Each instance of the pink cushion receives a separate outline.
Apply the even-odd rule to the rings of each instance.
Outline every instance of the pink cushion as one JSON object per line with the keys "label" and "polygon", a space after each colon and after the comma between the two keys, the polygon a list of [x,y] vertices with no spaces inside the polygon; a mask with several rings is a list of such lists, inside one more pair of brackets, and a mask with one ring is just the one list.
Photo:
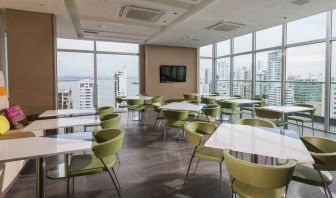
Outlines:
{"label": "pink cushion", "polygon": [[23,127],[27,125],[28,124],[27,119],[24,113],[21,108],[17,105],[13,106],[10,107],[4,110],[7,118],[10,123],[11,129],[18,129]]}

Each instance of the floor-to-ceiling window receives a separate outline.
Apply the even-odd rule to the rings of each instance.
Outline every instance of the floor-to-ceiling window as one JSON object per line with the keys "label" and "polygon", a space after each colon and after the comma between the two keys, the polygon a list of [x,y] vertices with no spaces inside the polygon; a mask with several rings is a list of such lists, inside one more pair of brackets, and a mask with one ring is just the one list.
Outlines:
{"label": "floor-to-ceiling window", "polygon": [[216,71],[215,75],[216,81],[215,79],[216,85],[216,92],[220,94],[220,95],[224,95],[229,96],[231,91],[230,84],[231,86],[230,80],[231,70],[230,72],[231,66],[231,56],[230,58],[231,50],[231,40],[228,40],[217,43],[216,48],[216,66],[215,71]]}
{"label": "floor-to-ceiling window", "polygon": [[212,45],[208,45],[200,48],[200,57],[199,78],[199,93],[204,94],[208,94],[212,92],[213,86],[213,47]]}
{"label": "floor-to-ceiling window", "polygon": [[135,95],[139,93],[139,74],[138,51],[138,44],[108,42],[84,40],[62,39],[57,39],[58,46],[57,61],[57,85],[58,89],[57,98],[57,109],[80,108],[93,108],[96,106],[115,106],[115,96]]}

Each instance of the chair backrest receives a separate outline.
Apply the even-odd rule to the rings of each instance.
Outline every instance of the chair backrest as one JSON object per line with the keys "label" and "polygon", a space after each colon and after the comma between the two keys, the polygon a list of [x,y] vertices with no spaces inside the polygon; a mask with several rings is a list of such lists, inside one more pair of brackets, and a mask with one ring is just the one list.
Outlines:
{"label": "chair backrest", "polygon": [[220,96],[220,93],[216,92],[212,93],[211,92],[210,96]]}
{"label": "chair backrest", "polygon": [[121,103],[125,101],[125,97],[123,96],[116,96],[116,101],[117,103]]}
{"label": "chair backrest", "polygon": [[260,118],[273,119],[279,120],[282,117],[283,113],[269,110],[261,108],[257,108],[256,106],[255,111],[256,116]]}
{"label": "chair backrest", "polygon": [[164,101],[163,100],[163,96],[154,96],[151,100],[152,103],[156,103]]}
{"label": "chair backrest", "polygon": [[165,122],[167,126],[175,126],[175,124],[181,122],[181,121],[185,121],[188,117],[188,111],[172,110],[170,110],[162,109],[163,117],[164,115]]}
{"label": "chair backrest", "polygon": [[211,105],[207,105],[202,108],[203,113],[207,116],[210,116],[215,117],[219,115],[220,111],[220,106],[215,104],[209,104]]}
{"label": "chair backrest", "polygon": [[273,128],[277,128],[277,126],[273,123],[269,121],[265,120],[257,119],[249,118],[251,119],[241,119],[236,122],[236,124],[246,125],[253,126],[266,127]]}
{"label": "chair backrest", "polygon": [[307,148],[311,153],[312,157],[313,157],[315,162],[314,167],[319,170],[334,171],[336,171],[336,140],[331,139],[322,137],[310,136],[302,136],[301,139]]}
{"label": "chair backrest", "polygon": [[128,105],[133,106],[137,106],[144,105],[144,100],[140,99],[128,99],[127,102]]}
{"label": "chair backrest", "polygon": [[121,119],[121,116],[118,114],[112,113],[114,114],[104,114],[101,118],[100,127],[101,125],[102,129],[108,129],[108,128],[112,129],[119,128],[120,123]]}
{"label": "chair backrest", "polygon": [[185,100],[181,102],[183,102],[192,104],[196,104],[200,103],[196,100]]}
{"label": "chair backrest", "polygon": [[98,144],[94,145],[92,149],[97,158],[102,159],[105,157],[111,156],[116,154],[121,149],[123,142],[125,134],[124,130],[120,129],[103,129],[105,130],[98,131],[94,133],[94,136]]}
{"label": "chair backrest", "polygon": [[239,98],[243,98],[242,97],[241,95],[233,95],[233,97]]}
{"label": "chair backrest", "polygon": [[207,97],[202,97],[201,99],[201,103],[206,104],[215,104],[216,102],[217,101],[213,98]]}
{"label": "chair backrest", "polygon": [[201,143],[203,135],[201,134],[207,134],[211,135],[215,130],[218,127],[215,124],[207,122],[193,121],[195,122],[188,122],[184,123],[183,128],[184,126],[185,135],[189,143],[195,146],[199,145]]}
{"label": "chair backrest", "polygon": [[158,102],[156,103],[152,103],[153,109],[155,112],[161,112],[161,111],[160,107],[164,105],[164,102]]}
{"label": "chair backrest", "polygon": [[102,106],[104,107],[99,107],[96,109],[96,113],[101,117],[102,115],[107,114],[113,113],[113,108],[109,106]]}
{"label": "chair backrest", "polygon": [[307,112],[312,115],[314,115],[316,111],[316,107],[313,105],[307,104],[297,103],[299,104],[295,104],[295,106],[305,107],[310,108],[312,108],[312,110],[304,111],[302,112]]}
{"label": "chair backrest", "polygon": [[259,96],[256,96],[252,98],[252,100],[256,100],[261,102],[260,103],[256,103],[259,104],[261,106],[265,106],[265,99],[263,97]]}
{"label": "chair backrest", "polygon": [[193,94],[185,93],[183,94],[184,98],[184,99],[189,100],[197,100],[197,96]]}
{"label": "chair backrest", "polygon": [[284,187],[288,185],[291,180],[292,175],[296,164],[293,160],[289,160],[284,165],[274,166],[257,164],[238,159],[231,155],[229,150],[225,149],[224,154],[225,162],[228,172],[233,179],[245,184],[256,187],[261,188],[266,188],[270,189]]}
{"label": "chair backrest", "polygon": [[230,102],[226,101],[219,101],[218,104],[219,104],[221,108],[226,109],[231,109],[233,111],[236,109],[237,105],[237,103]]}

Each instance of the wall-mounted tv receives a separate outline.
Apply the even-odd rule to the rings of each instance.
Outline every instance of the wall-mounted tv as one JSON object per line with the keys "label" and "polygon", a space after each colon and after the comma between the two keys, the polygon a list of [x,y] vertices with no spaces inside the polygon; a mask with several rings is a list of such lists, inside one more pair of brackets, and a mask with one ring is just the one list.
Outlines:
{"label": "wall-mounted tv", "polygon": [[160,82],[162,83],[181,82],[186,82],[186,66],[168,65],[160,65]]}

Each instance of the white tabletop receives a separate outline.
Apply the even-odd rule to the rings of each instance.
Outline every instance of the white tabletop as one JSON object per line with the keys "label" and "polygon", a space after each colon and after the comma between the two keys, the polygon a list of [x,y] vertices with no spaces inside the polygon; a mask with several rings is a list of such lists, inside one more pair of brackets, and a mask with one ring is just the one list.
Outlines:
{"label": "white tabletop", "polygon": [[0,142],[0,162],[12,161],[32,158],[39,157],[43,157],[78,152],[90,150],[92,147],[92,133],[88,132],[83,133],[77,133],[65,134],[49,137],[34,137],[14,139],[2,140]]}
{"label": "white tabletop", "polygon": [[228,99],[227,101],[236,103],[240,105],[241,104],[251,104],[260,103],[260,101],[258,100],[244,99]]}
{"label": "white tabletop", "polygon": [[[313,164],[314,162],[313,158],[311,157],[310,153],[304,145],[295,131],[280,129],[276,129],[256,127],[249,126],[245,125],[231,124],[221,124],[216,130],[212,136],[206,141],[205,146],[214,148],[225,149],[230,149],[236,151],[259,155],[267,156],[286,159],[293,159],[301,162]],[[285,134],[281,134],[282,131]]]}
{"label": "white tabletop", "polygon": [[208,98],[212,98],[218,101],[223,100],[231,100],[236,99],[239,97],[227,96],[208,96]]}
{"label": "white tabletop", "polygon": [[313,109],[308,107],[304,107],[289,105],[285,105],[281,106],[267,106],[261,107],[268,110],[277,111],[275,112],[290,113],[299,112],[312,110]]}
{"label": "white tabletop", "polygon": [[79,126],[89,124],[99,124],[100,120],[98,116],[96,115],[92,115],[90,116],[71,117],[65,118],[58,118],[52,119],[38,120],[34,121],[30,124],[21,130],[22,131],[29,131],[44,130],[61,128]]}
{"label": "white tabletop", "polygon": [[59,110],[48,110],[39,115],[39,117],[46,117],[63,116],[73,116],[95,114],[96,112],[96,110],[94,109],[61,109]]}
{"label": "white tabletop", "polygon": [[167,104],[160,107],[160,109],[177,110],[182,110],[187,111],[198,112],[202,109],[205,104],[195,104],[184,102],[174,102]]}
{"label": "white tabletop", "polygon": [[127,96],[124,98],[122,99],[131,100],[147,100],[147,101],[152,99],[154,97],[148,96]]}

